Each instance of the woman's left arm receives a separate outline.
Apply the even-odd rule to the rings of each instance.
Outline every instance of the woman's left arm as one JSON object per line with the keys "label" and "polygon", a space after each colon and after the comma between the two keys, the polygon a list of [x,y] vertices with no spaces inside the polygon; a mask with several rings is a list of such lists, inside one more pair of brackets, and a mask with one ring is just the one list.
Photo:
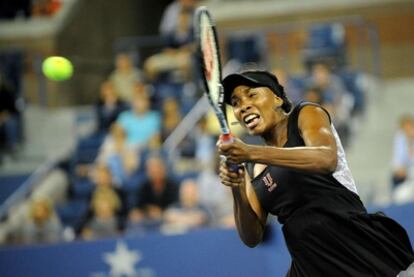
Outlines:
{"label": "woman's left arm", "polygon": [[234,143],[220,145],[220,153],[226,156],[228,161],[235,163],[241,163],[247,161],[278,166],[295,169],[318,173],[331,173],[335,171],[337,164],[337,148],[335,138],[331,130],[329,115],[321,108],[313,105],[309,105],[302,108],[299,114],[298,123],[299,130],[306,146],[301,147],[283,148],[279,147],[248,145],[237,139]]}

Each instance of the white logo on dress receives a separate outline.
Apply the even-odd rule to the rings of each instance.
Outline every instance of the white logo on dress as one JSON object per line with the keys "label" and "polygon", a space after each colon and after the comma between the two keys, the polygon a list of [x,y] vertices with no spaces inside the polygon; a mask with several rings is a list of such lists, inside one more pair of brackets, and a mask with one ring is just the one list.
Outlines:
{"label": "white logo on dress", "polygon": [[273,180],[270,174],[271,173],[267,173],[262,179],[269,192],[273,191],[277,186],[277,185]]}

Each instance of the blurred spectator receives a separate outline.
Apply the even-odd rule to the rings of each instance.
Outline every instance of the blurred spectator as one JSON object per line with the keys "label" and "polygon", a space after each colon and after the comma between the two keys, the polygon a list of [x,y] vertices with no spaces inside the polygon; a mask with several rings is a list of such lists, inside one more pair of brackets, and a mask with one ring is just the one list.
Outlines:
{"label": "blurred spectator", "polygon": [[118,98],[118,94],[112,82],[107,80],[101,84],[100,91],[100,98],[96,106],[96,111],[98,123],[98,133],[108,133],[109,129],[113,122],[115,122],[119,114],[127,109],[127,104],[123,101]]}
{"label": "blurred spectator", "polygon": [[199,198],[199,193],[197,183],[192,179],[186,179],[180,184],[179,195],[179,202],[172,205],[165,211],[164,217],[164,221],[163,230],[168,232],[169,231],[176,231],[189,230],[198,228],[209,225],[210,220],[210,213],[207,208],[200,203]]}
{"label": "blurred spectator", "polygon": [[[194,162],[191,163],[191,169],[208,167],[211,163],[214,158],[214,154],[216,151],[216,137],[210,133],[207,117],[203,116],[197,123],[195,127],[191,129],[186,137],[182,140],[178,146],[178,151],[179,155],[183,158],[187,158],[194,159]],[[213,116],[212,120],[216,120]]]}
{"label": "blurred spectator", "polygon": [[162,107],[162,111],[163,117],[162,123],[161,140],[164,141],[171,133],[177,126],[180,122],[182,118],[181,116],[180,107],[178,102],[175,98],[169,97],[163,101]]}
{"label": "blurred spectator", "polygon": [[222,185],[218,175],[219,169],[220,157],[216,151],[216,154],[209,164],[204,167],[196,180],[200,197],[200,203],[209,209],[213,215],[213,225],[227,227],[235,227],[232,196],[230,189]]}
{"label": "blurred spectator", "polygon": [[216,151],[216,141],[214,137],[208,132],[208,124],[207,119],[208,118],[204,117],[199,120],[196,127],[192,133],[193,138],[195,142],[195,159],[201,163],[202,168],[208,168],[214,160],[214,154]]}
{"label": "blurred spectator", "polygon": [[110,188],[98,188],[94,193],[92,198],[91,205],[93,213],[93,217],[91,219],[82,230],[82,237],[85,239],[93,239],[114,236],[118,234],[119,230],[118,228],[119,224],[118,219],[116,214],[119,210],[121,205],[120,200],[118,196],[115,191]]}
{"label": "blurred spectator", "polygon": [[395,188],[404,182],[413,180],[414,175],[414,116],[407,114],[400,117],[399,124],[399,129],[394,138],[393,152],[392,167],[393,167],[392,180],[393,188]]}
{"label": "blurred spectator", "polygon": [[354,100],[351,94],[346,90],[344,85],[339,77],[333,74],[326,64],[318,63],[312,66],[312,70],[310,78],[306,82],[306,87],[321,90],[321,102],[332,107],[331,111],[331,116],[343,144],[345,148],[349,141],[351,133],[350,127],[351,112]]}
{"label": "blurred spectator", "polygon": [[306,67],[309,68],[316,63],[323,63],[328,64],[333,68],[339,68],[345,66],[346,56],[346,44],[345,27],[340,23],[330,24],[315,24],[311,25],[308,31],[308,38],[305,47],[302,52],[303,56],[303,60]]}
{"label": "blurred spectator", "polygon": [[144,63],[144,67],[146,75],[150,80],[155,81],[164,76],[169,80],[183,82],[190,79],[191,73],[193,46],[194,34],[192,26],[194,9],[196,0],[178,0],[180,1],[175,1],[166,8],[160,26],[160,34],[166,41],[167,47],[162,50],[161,52],[149,57]]}
{"label": "blurred spectator", "polygon": [[[176,0],[169,4],[165,9],[161,20],[159,29],[161,36],[168,40],[168,46],[176,48],[186,44],[192,41],[193,32],[192,27],[192,18],[195,7],[197,0]],[[182,15],[189,15],[191,18],[186,18]]]}
{"label": "blurred spectator", "polygon": [[44,198],[40,198],[38,199],[33,199],[30,207],[27,220],[22,224],[21,234],[22,242],[30,244],[33,243],[48,243],[57,242],[62,240],[62,226],[60,221],[55,212],[54,208],[52,204],[48,199]]}
{"label": "blurred spectator", "polygon": [[191,8],[182,8],[178,16],[177,21],[176,29],[172,32],[166,35],[167,43],[168,46],[176,49],[184,47],[182,46],[187,46],[193,42],[194,36],[192,26],[192,18],[194,10]]}
{"label": "blurred spectator", "polygon": [[294,104],[298,104],[299,102],[303,100],[303,92],[301,87],[295,82],[293,78],[290,77],[286,71],[281,68],[275,68],[271,71],[277,78],[279,82],[284,88],[289,98]]}
{"label": "blurred spectator", "polygon": [[111,74],[109,78],[113,84],[115,89],[118,94],[120,99],[128,103],[133,101],[134,95],[134,87],[136,83],[142,83],[143,79],[141,71],[135,67],[131,57],[125,53],[121,53],[116,55],[115,60],[115,70]]}
{"label": "blurred spectator", "polygon": [[[90,203],[90,209],[81,222],[82,234],[85,238],[90,238],[94,237],[93,233],[94,227],[98,228],[100,224],[105,225],[107,223],[112,231],[112,223],[115,222],[117,230],[123,228],[123,222],[127,213],[126,198],[124,191],[115,184],[113,178],[111,170],[108,165],[102,163],[98,163],[94,165],[92,173],[90,177],[94,186],[92,192],[88,198]],[[110,206],[106,206],[100,202],[109,202]]]}
{"label": "blurred spectator", "polygon": [[324,99],[322,90],[317,87],[310,87],[305,90],[303,100],[315,103],[320,105],[326,109],[329,113],[329,114],[333,114],[334,112],[334,108],[332,103]]}
{"label": "blurred spectator", "polygon": [[159,147],[160,143],[161,121],[161,116],[159,112],[150,110],[150,101],[148,93],[147,91],[140,93],[134,93],[131,110],[125,111],[120,114],[118,118],[117,123],[125,130],[128,144],[139,147],[148,147],[155,148]]}
{"label": "blurred spectator", "polygon": [[0,146],[2,150],[13,153],[18,145],[19,139],[19,128],[17,114],[18,113],[15,102],[14,88],[12,86],[5,78],[4,75],[0,74]]}
{"label": "blurred spectator", "polygon": [[99,152],[97,160],[100,163],[107,164],[111,171],[113,176],[113,180],[117,185],[122,186],[125,182],[139,167],[139,161],[140,163],[139,155],[140,149],[134,145],[132,145],[127,142],[125,130],[119,125],[115,123],[112,125],[110,133],[106,138]]}
{"label": "blurred spectator", "polygon": [[32,6],[32,15],[35,16],[51,16],[58,12],[60,9],[62,5],[62,1],[58,0],[34,0]]}
{"label": "blurred spectator", "polygon": [[92,199],[97,192],[98,194],[102,191],[110,190],[114,191],[118,198],[120,202],[120,207],[116,210],[120,213],[125,213],[126,206],[125,204],[124,195],[122,190],[114,181],[113,175],[109,166],[105,164],[99,163],[95,165],[92,177],[95,187],[92,193]]}
{"label": "blurred spectator", "polygon": [[151,155],[146,161],[146,172],[148,179],[139,190],[137,194],[137,207],[131,210],[129,214],[129,225],[132,226],[135,224],[146,223],[150,222],[156,225],[161,223],[163,214],[166,208],[178,200],[178,187],[168,174],[165,162],[164,161],[161,156],[155,155]]}
{"label": "blurred spectator", "polygon": [[342,69],[336,72],[343,82],[346,88],[351,94],[353,98],[354,102],[352,108],[351,113],[354,118],[363,115],[366,110],[367,104],[366,90],[367,88],[365,84],[366,79],[363,73],[356,71],[351,69],[341,68]]}

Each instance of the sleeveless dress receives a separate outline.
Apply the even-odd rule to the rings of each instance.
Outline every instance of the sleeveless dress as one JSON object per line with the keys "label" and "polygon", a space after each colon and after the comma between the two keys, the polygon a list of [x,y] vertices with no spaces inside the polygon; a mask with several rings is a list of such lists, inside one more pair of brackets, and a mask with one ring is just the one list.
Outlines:
{"label": "sleeveless dress", "polygon": [[[414,260],[413,250],[406,232],[398,223],[381,213],[368,214],[358,195],[353,179],[345,159],[345,154],[333,125],[332,130],[335,136],[338,152],[338,163],[336,171],[332,174],[317,174],[274,166],[268,166],[257,176],[251,182],[263,208],[269,213],[277,216],[278,220],[283,226],[282,230],[292,259],[291,266],[287,276],[302,276],[317,277],[330,276],[339,277],[343,276],[362,277],[366,276],[395,277],[400,272],[406,269]],[[309,102],[302,102],[294,108],[289,116],[288,127],[288,139],[284,147],[296,147],[305,145],[298,128],[298,118],[300,110],[307,105],[317,105]]]}

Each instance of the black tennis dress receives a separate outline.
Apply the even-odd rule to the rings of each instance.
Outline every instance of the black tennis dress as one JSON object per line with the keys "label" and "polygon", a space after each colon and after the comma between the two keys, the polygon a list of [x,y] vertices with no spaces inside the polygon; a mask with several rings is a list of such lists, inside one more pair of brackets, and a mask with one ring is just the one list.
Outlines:
{"label": "black tennis dress", "polygon": [[[395,277],[400,272],[406,269],[414,260],[413,250],[406,232],[398,223],[381,213],[368,214],[357,194],[356,188],[345,158],[344,152],[335,129],[332,127],[336,140],[338,151],[338,163],[336,171],[331,174],[318,174],[272,166],[268,167],[251,181],[263,208],[268,212],[277,216],[279,221],[283,226],[283,232],[292,260],[291,266],[286,276],[333,277],[349,276],[356,277],[372,276],[385,277]],[[298,115],[303,106],[315,104],[304,102],[295,107],[289,116],[288,127],[288,140],[284,147],[291,147],[304,146],[298,127]]]}

